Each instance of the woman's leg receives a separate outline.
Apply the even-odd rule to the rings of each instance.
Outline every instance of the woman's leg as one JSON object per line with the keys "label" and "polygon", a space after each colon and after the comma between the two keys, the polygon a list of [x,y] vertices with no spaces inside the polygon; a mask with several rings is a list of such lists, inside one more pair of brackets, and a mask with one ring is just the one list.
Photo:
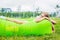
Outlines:
{"label": "woman's leg", "polygon": [[55,32],[55,29],[53,23],[52,26],[52,31]]}
{"label": "woman's leg", "polygon": [[14,19],[8,18],[6,18],[6,20],[11,21],[16,23],[21,24],[25,23],[26,21]]}
{"label": "woman's leg", "polygon": [[6,20],[14,22],[20,24],[26,23],[26,21],[14,19],[5,17],[6,16],[0,16],[0,18]]}

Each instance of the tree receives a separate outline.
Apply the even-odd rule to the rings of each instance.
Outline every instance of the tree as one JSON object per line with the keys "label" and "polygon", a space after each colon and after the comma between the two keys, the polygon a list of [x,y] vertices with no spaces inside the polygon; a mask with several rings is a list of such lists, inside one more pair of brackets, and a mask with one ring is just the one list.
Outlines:
{"label": "tree", "polygon": [[60,13],[60,5],[58,3],[56,6],[56,15],[58,16]]}

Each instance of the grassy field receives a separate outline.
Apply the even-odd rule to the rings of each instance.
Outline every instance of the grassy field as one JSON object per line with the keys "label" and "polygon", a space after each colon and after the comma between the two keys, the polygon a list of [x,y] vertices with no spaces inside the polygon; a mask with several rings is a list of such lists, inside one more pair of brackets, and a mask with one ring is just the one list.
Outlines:
{"label": "grassy field", "polygon": [[[0,39],[1,40],[60,40],[60,18],[51,18],[54,19],[57,23],[55,26],[55,33],[49,35],[39,36],[26,36],[28,37],[24,36],[19,36],[9,37],[5,37],[1,36]],[[28,18],[28,20],[29,20],[29,19]]]}

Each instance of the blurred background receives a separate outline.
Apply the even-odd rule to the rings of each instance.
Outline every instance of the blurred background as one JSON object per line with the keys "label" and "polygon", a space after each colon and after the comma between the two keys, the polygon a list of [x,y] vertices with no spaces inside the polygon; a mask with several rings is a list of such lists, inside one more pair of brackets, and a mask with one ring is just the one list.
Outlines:
{"label": "blurred background", "polygon": [[41,14],[41,12],[48,12],[49,13],[51,17],[60,17],[60,0],[1,0],[0,3],[0,15],[10,17],[18,17],[23,18],[36,17],[36,16]]}
{"label": "blurred background", "polygon": [[[0,37],[0,40],[60,40],[60,0],[0,0],[0,16],[2,16],[9,17],[14,19],[17,18],[19,20],[23,19],[28,20],[29,19],[30,21],[30,18],[33,18],[41,14],[41,12],[48,12],[51,18],[57,22],[55,26],[55,33],[52,33],[51,35],[37,36],[32,36],[28,37],[22,36],[23,37],[17,36],[12,37],[14,36],[11,37]],[[0,25],[1,27],[1,23]],[[28,19],[25,19],[26,18]],[[0,21],[1,21],[1,20],[0,19]],[[3,24],[3,23],[2,22],[2,24]],[[8,25],[8,24],[7,23],[7,25]]]}

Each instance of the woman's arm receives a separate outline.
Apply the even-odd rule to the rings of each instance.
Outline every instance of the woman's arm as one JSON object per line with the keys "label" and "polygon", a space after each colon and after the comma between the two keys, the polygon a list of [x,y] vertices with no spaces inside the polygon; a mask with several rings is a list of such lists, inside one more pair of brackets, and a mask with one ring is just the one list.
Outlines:
{"label": "woman's arm", "polygon": [[56,24],[56,21],[55,21],[50,18],[44,17],[46,19],[50,21],[51,21],[52,24]]}
{"label": "woman's arm", "polygon": [[45,19],[46,19],[50,21],[51,21],[52,24],[56,24],[56,21],[55,21],[50,18],[45,17]]}
{"label": "woman's arm", "polygon": [[45,17],[41,17],[43,18],[39,18],[35,19],[35,23],[36,21],[37,23],[45,19],[49,20],[49,18]]}
{"label": "woman's arm", "polygon": [[25,22],[23,21],[14,19],[8,18],[5,19],[12,22],[14,22],[19,24],[23,24]]}
{"label": "woman's arm", "polygon": [[56,22],[50,18],[46,17],[39,18],[39,17],[35,19],[35,23],[36,21],[37,23],[45,19],[49,20],[49,22],[50,20],[52,24],[56,24]]}
{"label": "woman's arm", "polygon": [[56,24],[56,21],[55,21],[50,18],[50,21],[53,23],[51,24]]}

